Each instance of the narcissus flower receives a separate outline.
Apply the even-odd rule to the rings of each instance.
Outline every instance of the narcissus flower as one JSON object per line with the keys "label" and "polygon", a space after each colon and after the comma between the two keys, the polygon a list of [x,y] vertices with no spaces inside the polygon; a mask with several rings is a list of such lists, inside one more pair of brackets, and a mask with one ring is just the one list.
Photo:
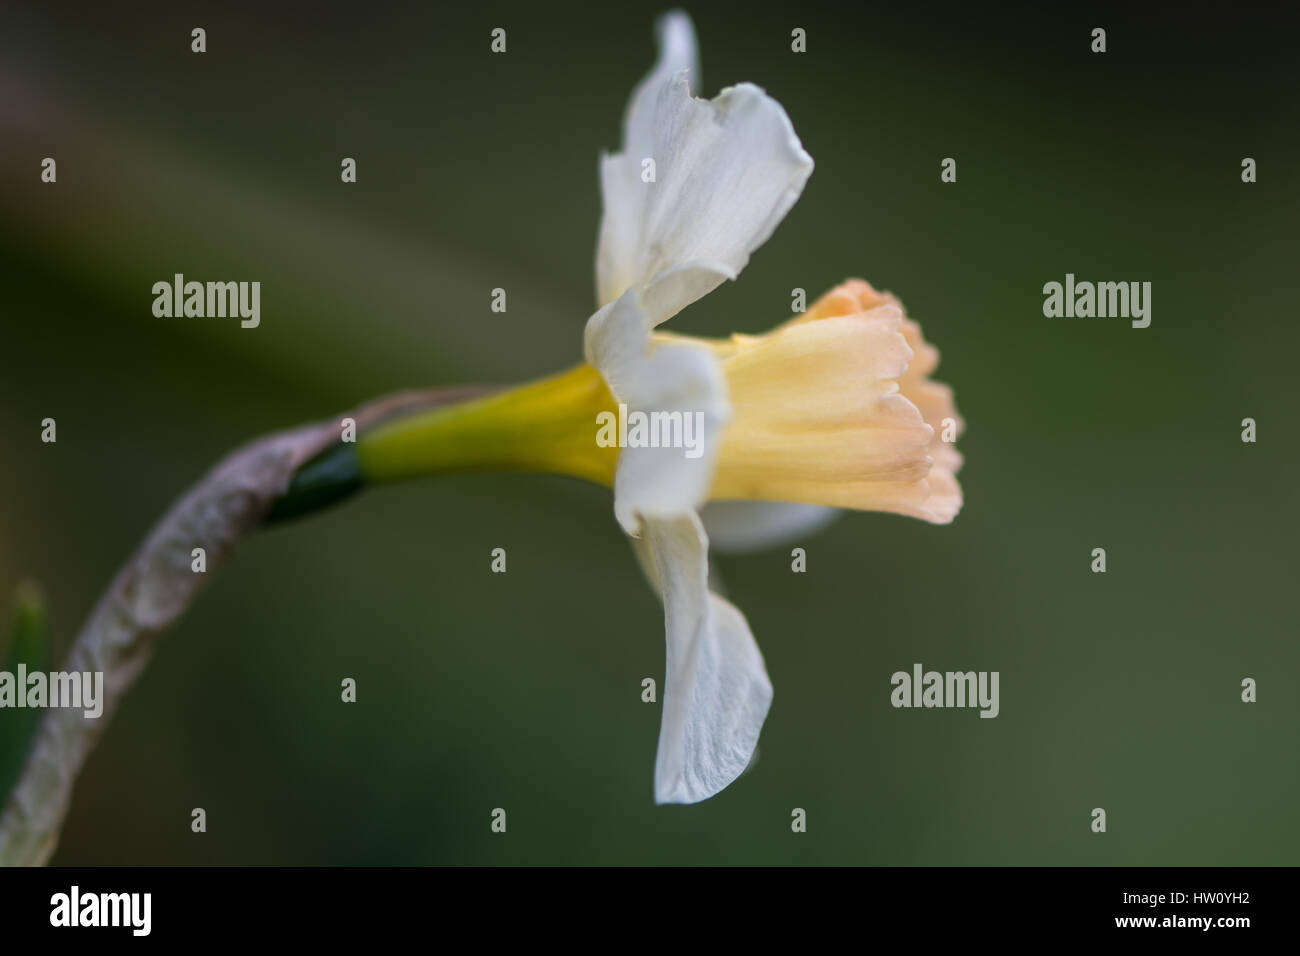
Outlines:
{"label": "narcissus flower", "polygon": [[[712,796],[736,779],[750,762],[773,695],[762,657],[743,613],[708,587],[709,546],[754,547],[806,532],[841,509],[893,511],[935,523],[949,523],[961,508],[960,457],[951,443],[962,428],[948,388],[929,380],[939,357],[895,298],[854,279],[832,290],[804,313],[764,334],[709,340],[658,332],[660,325],[728,279],[735,279],[800,196],[813,167],[782,107],[754,85],[740,83],[706,102],[691,95],[697,73],[694,31],[684,14],[672,14],[659,21],[659,62],[634,92],[625,117],[623,150],[601,159],[600,176],[604,206],[596,262],[598,309],[586,323],[583,364],[551,378],[485,396],[476,389],[396,395],[362,406],[344,421],[357,440],[335,441],[335,423],[322,423],[269,436],[228,456],[170,509],[112,584],[74,644],[70,660],[103,664],[107,671],[105,712],[110,714],[145,660],[152,640],[183,613],[206,575],[193,575],[190,560],[197,540],[219,564],[251,528],[314,511],[371,484],[454,471],[523,470],[568,474],[613,487],[615,514],[663,601],[668,654],[653,794],[660,803],[692,803]],[[74,779],[96,733],[56,709],[40,726],[28,763],[0,819],[0,861],[41,863],[54,847]]]}
{"label": "narcissus flower", "polygon": [[[623,151],[602,158],[600,176],[604,205],[596,262],[598,309],[585,326],[585,364],[541,382],[397,421],[362,436],[356,448],[365,479],[385,480],[459,469],[508,468],[560,472],[613,486],[615,513],[664,603],[667,657],[654,793],[660,803],[693,803],[714,795],[742,773],[752,756],[772,699],[772,687],[745,615],[708,587],[709,533],[733,546],[752,547],[805,531],[837,509],[890,511],[941,524],[951,521],[961,507],[960,457],[950,442],[962,428],[949,388],[928,379],[939,358],[896,299],[859,280],[844,282],[798,316],[767,333],[709,340],[655,331],[678,312],[739,273],[795,203],[814,167],[781,106],[756,86],[740,83],[706,102],[691,95],[697,62],[691,21],[678,12],[659,21],[659,62],[633,93],[625,118]],[[633,447],[596,441],[596,424],[619,415],[691,416],[703,433],[693,455],[669,442]]]}

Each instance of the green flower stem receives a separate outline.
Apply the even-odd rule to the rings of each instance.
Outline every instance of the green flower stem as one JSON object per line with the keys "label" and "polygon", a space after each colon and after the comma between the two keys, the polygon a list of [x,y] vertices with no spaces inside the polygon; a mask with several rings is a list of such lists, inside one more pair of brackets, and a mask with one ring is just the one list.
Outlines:
{"label": "green flower stem", "polygon": [[557,375],[467,403],[436,408],[381,425],[358,439],[357,447],[363,478],[373,482],[400,480],[458,471],[523,471],[567,474],[604,484],[611,484],[618,450],[596,446],[597,414],[616,405],[598,372],[584,364]]}
{"label": "green flower stem", "polygon": [[618,450],[596,445],[597,414],[616,405],[598,373],[585,364],[543,380],[480,397],[405,411],[359,431],[354,442],[338,441],[297,469],[284,496],[276,502],[266,520],[274,522],[321,510],[370,485],[459,472],[516,471],[564,474],[611,486]]}

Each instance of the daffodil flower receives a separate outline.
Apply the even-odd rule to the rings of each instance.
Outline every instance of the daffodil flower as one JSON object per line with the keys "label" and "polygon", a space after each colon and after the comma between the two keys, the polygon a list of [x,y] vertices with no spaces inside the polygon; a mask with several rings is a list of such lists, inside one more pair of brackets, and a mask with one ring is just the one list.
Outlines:
{"label": "daffodil flower", "polygon": [[[191,573],[192,548],[206,547],[210,572],[226,560],[247,533],[264,524],[319,510],[369,485],[458,471],[517,470],[565,474],[613,487],[614,512],[664,604],[667,667],[653,792],[658,803],[693,803],[715,795],[746,770],[771,703],[772,687],[745,615],[709,588],[709,539],[731,548],[755,548],[808,533],[842,509],[892,511],[940,524],[952,521],[962,504],[954,439],[962,427],[949,388],[928,379],[939,358],[896,299],[857,279],[842,283],[802,314],[766,333],[711,340],[657,332],[658,326],[742,270],[797,200],[814,166],[781,106],[751,83],[730,87],[708,102],[691,95],[698,76],[694,30],[683,13],[659,21],[659,61],[633,93],[625,118],[623,150],[602,158],[600,176],[604,205],[596,262],[597,310],[586,323],[583,364],[547,379],[485,395],[476,389],[390,395],[351,412],[356,441],[340,441],[337,419],[261,438],[226,457],[169,509],[109,587],[69,651],[69,669],[105,671],[105,715],[111,714],[147,659],[153,641],[182,615],[208,576]],[[45,861],[55,845],[77,774],[97,735],[96,723],[57,709],[42,720],[23,770],[0,814],[0,862],[30,864]],[[616,410],[700,423],[696,447],[600,441],[599,425]]]}
{"label": "daffodil flower", "polygon": [[[474,403],[394,423],[360,441],[361,471],[372,481],[464,468],[506,467],[557,471],[612,485],[616,515],[664,602],[667,660],[654,792],[659,803],[692,803],[711,797],[738,777],[750,761],[772,699],[772,687],[745,615],[708,587],[708,523],[728,545],[752,548],[825,522],[830,508],[894,511],[937,523],[950,522],[960,508],[959,455],[940,432],[961,430],[949,388],[928,380],[938,356],[896,300],[861,281],[844,282],[802,314],[765,335],[708,340],[656,332],[657,327],[728,279],[735,278],[797,200],[814,166],[780,105],[751,83],[729,87],[709,102],[693,97],[690,85],[697,73],[695,36],[689,18],[677,12],[659,21],[659,62],[630,97],[621,152],[601,158],[604,211],[596,260],[598,309],[585,326],[585,364],[559,376]],[[633,412],[696,415],[703,424],[702,454],[691,458],[675,447],[601,447],[592,424],[618,406]],[[655,176],[642,178],[652,159]]]}

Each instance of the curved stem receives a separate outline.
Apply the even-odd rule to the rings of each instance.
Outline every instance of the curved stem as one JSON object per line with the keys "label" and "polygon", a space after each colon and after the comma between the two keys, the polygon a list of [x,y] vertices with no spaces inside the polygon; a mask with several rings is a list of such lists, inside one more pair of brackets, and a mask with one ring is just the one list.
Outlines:
{"label": "curved stem", "polygon": [[[340,443],[340,418],[349,417],[356,421],[359,436],[380,423],[483,396],[486,388],[404,392],[372,402],[335,419],[257,439],[223,459],[171,507],[112,581],[79,633],[62,668],[66,671],[103,672],[103,715],[92,720],[79,709],[51,709],[44,715],[21,773],[0,815],[0,865],[40,865],[47,861],[56,845],[77,775],[116,707],[146,664],[157,638],[177,621],[194,600],[210,576],[193,571],[193,548],[204,548],[208,573],[223,565],[245,538],[265,523],[303,465]],[[318,507],[338,499],[337,495],[315,500]],[[300,501],[294,515],[310,510]]]}

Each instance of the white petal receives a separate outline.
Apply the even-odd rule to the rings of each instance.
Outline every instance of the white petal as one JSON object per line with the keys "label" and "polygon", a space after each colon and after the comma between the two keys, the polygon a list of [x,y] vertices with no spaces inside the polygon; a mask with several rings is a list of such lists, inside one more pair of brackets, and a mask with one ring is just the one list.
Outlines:
{"label": "white petal", "polygon": [[738,777],[750,762],[773,697],[761,655],[742,612],[707,589],[707,538],[697,515],[692,514],[677,519],[645,522],[645,534],[663,594],[666,631],[666,664],[662,718],[654,780],[656,803],[694,803],[714,795]]}
{"label": "white petal", "polygon": [[815,505],[781,502],[725,500],[708,502],[700,512],[707,533],[715,551],[742,553],[798,542],[818,532],[841,514],[839,509]]}
{"label": "white petal", "polygon": [[679,10],[667,13],[658,18],[655,25],[659,57],[651,71],[633,91],[624,120],[625,143],[629,140],[634,130],[645,127],[654,108],[659,92],[680,74],[686,72],[692,93],[698,92],[700,79],[697,41],[691,18],[684,12]]}
{"label": "white petal", "polygon": [[591,317],[586,328],[585,350],[588,361],[600,371],[615,398],[625,407],[630,424],[634,415],[648,415],[652,434],[677,440],[663,447],[632,447],[630,443],[620,451],[614,485],[616,517],[627,532],[634,537],[640,534],[640,517],[668,517],[691,512],[706,499],[713,477],[722,432],[730,416],[726,382],[718,359],[710,347],[688,341],[652,343],[647,320],[635,287]]}
{"label": "white petal", "polygon": [[[623,150],[630,154],[650,149],[652,140],[647,134],[653,127],[659,96],[683,71],[691,94],[699,91],[698,47],[692,22],[684,12],[674,11],[660,17],[656,23],[658,58],[654,66],[633,91],[623,120]],[[625,165],[622,155],[602,154],[600,170],[605,211],[601,224],[597,258],[597,299],[600,306],[612,302],[634,282],[621,282],[614,291],[605,274],[621,271],[623,258],[631,258],[640,240],[640,224],[636,214],[642,186],[639,159]],[[627,207],[628,215],[611,215],[615,207]]]}
{"label": "white petal", "polygon": [[635,370],[645,359],[650,347],[651,327],[641,302],[638,289],[630,289],[616,300],[602,307],[588,319],[584,333],[584,354],[587,362],[599,371],[613,394],[623,401],[628,380],[635,377]]}
{"label": "white petal", "polygon": [[650,428],[662,434],[664,428],[682,439],[680,447],[625,447],[620,452],[614,484],[616,518],[630,535],[640,534],[640,518],[669,517],[691,512],[706,499],[712,482],[721,436],[729,416],[725,381],[717,359],[707,347],[684,344],[659,344],[625,382],[625,390],[619,397],[627,406],[629,418],[635,411],[650,415]]}
{"label": "white petal", "polygon": [[[651,109],[630,111],[623,153],[602,157],[601,174],[604,209],[596,263],[598,302],[607,305],[632,286],[645,286],[644,302],[653,328],[743,269],[751,253],[764,243],[798,198],[813,167],[782,107],[754,84],[742,84],[724,90],[710,102],[691,97],[686,77],[680,75],[659,90]],[[643,162],[654,159],[655,182],[642,182]]]}

